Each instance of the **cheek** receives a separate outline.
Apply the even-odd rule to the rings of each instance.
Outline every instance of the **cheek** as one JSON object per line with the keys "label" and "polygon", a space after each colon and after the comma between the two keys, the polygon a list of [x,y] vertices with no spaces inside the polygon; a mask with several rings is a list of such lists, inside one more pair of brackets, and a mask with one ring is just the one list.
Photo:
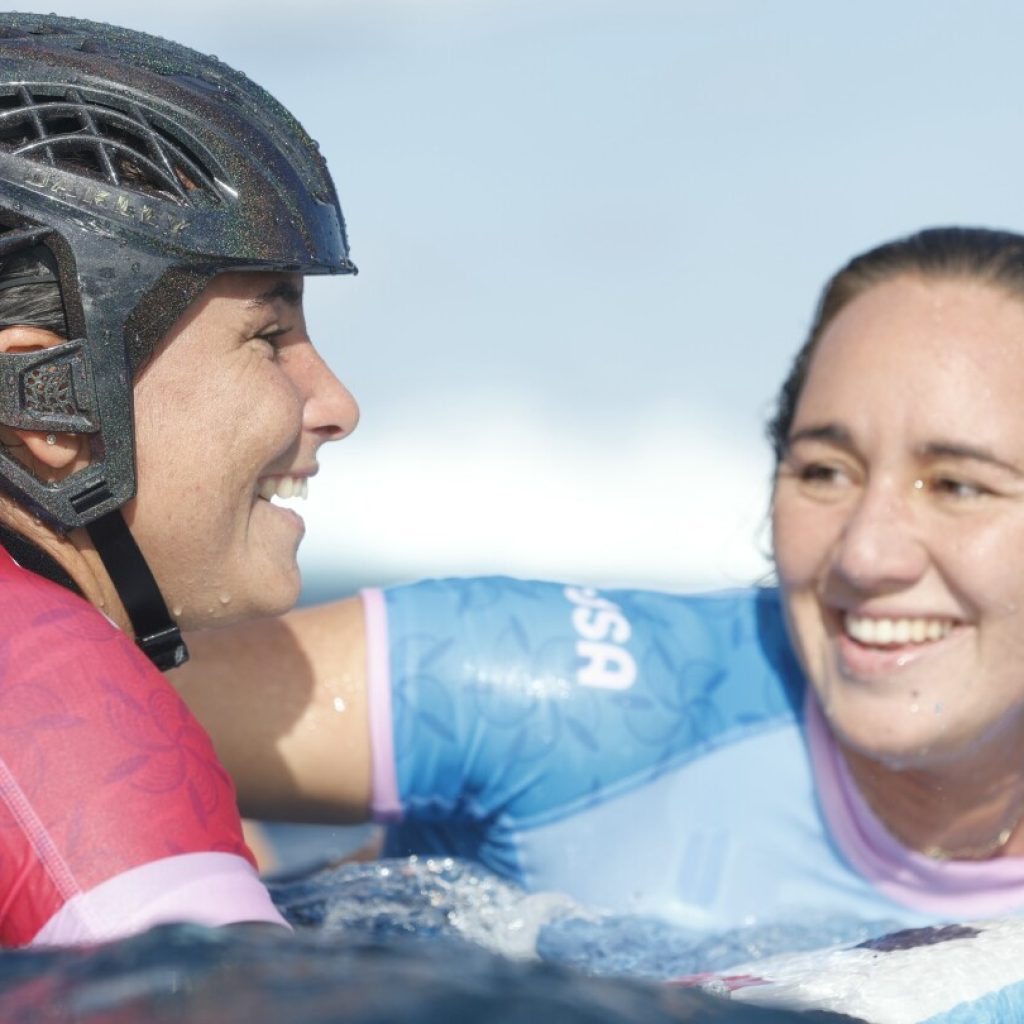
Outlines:
{"label": "cheek", "polygon": [[292,437],[301,432],[302,428],[305,399],[301,391],[289,377],[282,376],[277,379],[276,383],[273,407],[276,415],[278,432],[285,436]]}
{"label": "cheek", "polygon": [[296,424],[301,424],[302,411],[305,401],[302,353],[293,353],[286,348],[274,359],[265,359],[255,367],[247,382],[246,393],[242,400],[247,410],[258,407],[260,411],[260,418],[266,429],[278,428],[283,430],[294,429]]}
{"label": "cheek", "polygon": [[849,512],[844,502],[820,502],[792,492],[785,486],[777,489],[772,506],[772,531],[774,560],[780,581],[790,586],[813,583],[821,578],[828,570],[844,532]]}
{"label": "cheek", "polygon": [[1015,553],[1024,551],[1024,515],[979,525],[972,530],[950,529],[936,560],[951,589],[957,592],[979,615],[992,621],[1008,620],[1015,630],[1021,628],[1020,640],[1024,643],[1024,574]]}
{"label": "cheek", "polygon": [[146,378],[137,385],[135,395],[135,418],[136,458],[141,470],[146,463],[173,464],[178,461],[181,455],[196,449],[212,417],[210,412],[218,407],[217,396],[209,396],[200,381],[188,386],[170,374],[154,375],[150,378]]}
{"label": "cheek", "polygon": [[788,634],[799,661],[807,669],[809,651],[815,647],[815,637],[819,636],[814,565],[814,561],[809,555],[802,528],[801,518],[791,499],[776,492],[772,505],[772,521],[773,554]]}
{"label": "cheek", "polygon": [[807,531],[814,526],[812,517],[807,516],[801,504],[783,490],[777,490],[773,497],[771,517],[773,552],[777,574],[784,586],[798,585],[812,570],[815,559],[812,551],[813,545],[807,543]]}

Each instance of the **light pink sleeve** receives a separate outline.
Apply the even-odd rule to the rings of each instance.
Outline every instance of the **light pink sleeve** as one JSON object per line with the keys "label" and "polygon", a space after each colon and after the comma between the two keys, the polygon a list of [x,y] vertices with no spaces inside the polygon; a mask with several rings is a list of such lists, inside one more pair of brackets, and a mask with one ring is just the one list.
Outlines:
{"label": "light pink sleeve", "polygon": [[401,820],[402,809],[399,797],[394,749],[387,611],[383,593],[377,589],[365,589],[360,594],[365,610],[367,662],[367,694],[372,762],[372,795],[371,808],[374,820],[381,822],[391,822]]}
{"label": "light pink sleeve", "polygon": [[32,939],[31,946],[74,945],[107,941],[126,937],[158,924],[182,922],[216,926],[245,922],[264,922],[289,927],[273,904],[254,867],[242,857],[232,853],[204,852],[167,857],[130,869],[70,898]]}

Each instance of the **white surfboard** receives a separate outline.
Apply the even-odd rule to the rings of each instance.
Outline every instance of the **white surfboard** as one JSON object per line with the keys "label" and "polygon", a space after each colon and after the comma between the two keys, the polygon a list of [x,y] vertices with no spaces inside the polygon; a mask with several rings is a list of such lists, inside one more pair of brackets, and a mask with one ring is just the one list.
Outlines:
{"label": "white surfboard", "polygon": [[727,971],[678,979],[673,984],[695,985],[728,994],[736,1000],[768,1006],[837,1011],[877,1024],[1002,1024],[1024,1020],[1024,919],[1009,919],[902,930],[861,944],[805,953],[782,955],[740,965]]}

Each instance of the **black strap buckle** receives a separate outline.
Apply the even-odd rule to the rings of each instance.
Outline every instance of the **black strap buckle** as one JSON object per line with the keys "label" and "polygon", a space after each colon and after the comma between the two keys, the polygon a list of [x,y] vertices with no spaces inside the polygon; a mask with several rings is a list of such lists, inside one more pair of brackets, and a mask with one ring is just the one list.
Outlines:
{"label": "black strap buckle", "polygon": [[125,522],[120,511],[116,509],[87,524],[86,528],[131,621],[137,644],[159,670],[168,670],[183,664],[189,656],[178,627],[168,610],[155,579]]}
{"label": "black strap buckle", "polygon": [[162,671],[173,669],[185,663],[189,657],[187,648],[177,626],[171,626],[146,636],[136,638],[136,644],[143,651],[156,667]]}

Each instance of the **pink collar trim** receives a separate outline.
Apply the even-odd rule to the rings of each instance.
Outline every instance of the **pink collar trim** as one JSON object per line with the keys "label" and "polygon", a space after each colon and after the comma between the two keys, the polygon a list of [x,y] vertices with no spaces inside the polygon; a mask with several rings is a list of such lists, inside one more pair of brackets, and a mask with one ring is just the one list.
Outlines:
{"label": "pink collar trim", "polygon": [[819,801],[833,839],[848,861],[875,887],[897,903],[924,912],[957,918],[989,917],[1007,914],[1024,906],[1024,857],[1006,857],[985,861],[938,861],[906,848],[885,828],[858,790],[812,689],[808,686],[805,699],[806,732]]}

